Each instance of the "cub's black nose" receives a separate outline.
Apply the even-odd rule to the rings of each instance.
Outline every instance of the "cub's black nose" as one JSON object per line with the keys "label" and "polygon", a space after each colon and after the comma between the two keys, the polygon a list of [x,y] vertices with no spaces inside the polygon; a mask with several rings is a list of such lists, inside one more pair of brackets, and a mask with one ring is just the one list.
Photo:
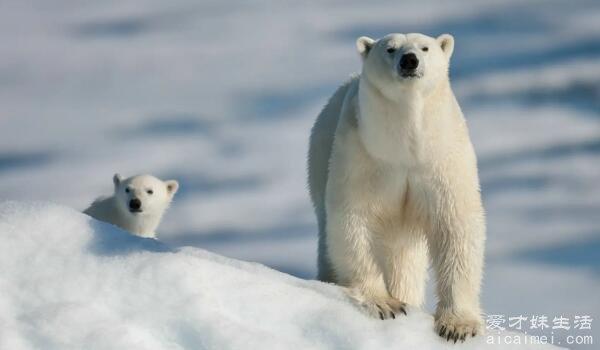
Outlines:
{"label": "cub's black nose", "polygon": [[135,210],[139,210],[141,207],[141,201],[139,199],[135,198],[130,200],[129,205],[130,209]]}
{"label": "cub's black nose", "polygon": [[413,70],[417,68],[419,63],[418,59],[414,53],[407,53],[402,56],[399,63],[401,69],[406,70]]}

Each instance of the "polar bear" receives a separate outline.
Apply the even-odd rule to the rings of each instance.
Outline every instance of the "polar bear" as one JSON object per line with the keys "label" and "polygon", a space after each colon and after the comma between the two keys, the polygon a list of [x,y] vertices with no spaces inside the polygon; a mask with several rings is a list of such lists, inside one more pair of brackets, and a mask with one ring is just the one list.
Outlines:
{"label": "polar bear", "polygon": [[312,128],[308,161],[308,183],[319,226],[318,279],[344,286],[352,298],[370,314],[381,319],[394,318],[399,312],[406,313],[406,305],[423,305],[427,269],[430,259],[436,275],[438,303],[435,318],[435,330],[440,336],[457,341],[482,331],[482,324],[479,297],[484,255],[485,223],[475,156],[463,115],[451,88],[448,75],[449,63],[455,40],[448,33],[435,38],[419,34],[390,34],[378,40],[362,37],[355,42],[363,62],[361,74],[353,77],[338,89],[321,112]]}
{"label": "polar bear", "polygon": [[156,238],[156,230],[166,209],[167,209],[179,187],[178,181],[174,180],[163,181],[151,175],[137,175],[124,179],[120,174],[115,174],[113,178],[114,186],[114,194],[109,197],[99,197],[83,212],[95,218],[113,224],[138,236],[150,238]]}

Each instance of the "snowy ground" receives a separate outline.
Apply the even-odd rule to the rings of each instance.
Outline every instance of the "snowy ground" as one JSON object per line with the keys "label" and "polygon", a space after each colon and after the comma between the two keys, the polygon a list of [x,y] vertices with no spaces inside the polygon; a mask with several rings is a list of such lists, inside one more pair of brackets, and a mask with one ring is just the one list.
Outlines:
{"label": "snowy ground", "polygon": [[[600,44],[600,3],[596,1],[458,1],[439,3],[427,0],[397,2],[331,1],[308,2],[278,1],[101,1],[13,1],[0,4],[0,198],[46,200],[82,209],[97,195],[111,191],[111,175],[118,170],[125,176],[148,171],[162,177],[179,179],[182,187],[160,230],[161,239],[174,246],[192,245],[242,260],[255,261],[306,279],[315,274],[316,227],[305,186],[305,156],[310,126],[323,104],[341,81],[360,67],[353,43],[358,35],[380,36],[389,32],[453,33],[457,42],[450,75],[466,115],[478,155],[488,222],[487,266],[483,292],[484,309],[490,314],[559,317],[600,316]],[[588,333],[556,330],[555,337]],[[600,326],[593,324],[591,334],[600,342]]]}
{"label": "snowy ground", "polygon": [[[0,247],[0,349],[20,350],[33,349],[219,349],[456,349],[457,345],[447,342],[434,333],[432,317],[416,310],[409,310],[410,315],[396,320],[382,321],[362,314],[346,298],[339,288],[319,282],[302,280],[270,269],[262,265],[229,259],[198,248],[188,247],[174,250],[154,240],[135,237],[110,225],[96,221],[70,208],[39,203],[2,202],[0,206],[0,233],[3,243]],[[480,336],[462,343],[460,349],[556,349],[550,346],[500,345]],[[499,336],[526,343],[525,336],[503,332]]]}

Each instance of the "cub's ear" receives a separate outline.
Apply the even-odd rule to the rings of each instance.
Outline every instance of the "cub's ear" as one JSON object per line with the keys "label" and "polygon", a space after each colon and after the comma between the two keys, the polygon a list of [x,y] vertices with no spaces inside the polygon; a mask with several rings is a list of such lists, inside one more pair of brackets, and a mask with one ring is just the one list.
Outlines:
{"label": "cub's ear", "polygon": [[171,198],[176,193],[179,187],[178,181],[174,180],[168,180],[164,182],[166,183],[167,192]]}
{"label": "cub's ear", "polygon": [[452,35],[448,34],[442,34],[436,39],[442,50],[445,54],[448,59],[451,57],[454,49],[454,39]]}
{"label": "cub's ear", "polygon": [[361,36],[363,37],[358,38],[356,42],[356,44],[357,50],[363,59],[367,57],[375,42],[375,40],[365,36]]}
{"label": "cub's ear", "polygon": [[116,188],[117,187],[118,187],[121,182],[122,182],[123,178],[120,174],[116,173],[115,173],[113,177],[113,182]]}

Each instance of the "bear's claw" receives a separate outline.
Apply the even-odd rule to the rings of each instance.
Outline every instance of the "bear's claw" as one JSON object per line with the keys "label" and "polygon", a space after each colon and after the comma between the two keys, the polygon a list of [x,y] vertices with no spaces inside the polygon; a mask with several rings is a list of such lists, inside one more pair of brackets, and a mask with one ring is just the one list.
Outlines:
{"label": "bear's claw", "polygon": [[468,336],[475,337],[477,334],[480,327],[480,321],[477,319],[464,318],[459,318],[455,316],[445,316],[447,317],[442,317],[436,320],[436,333],[441,337],[446,339],[446,341],[452,341],[455,343],[459,341],[464,342]]}
{"label": "bear's claw", "polygon": [[[377,313],[381,320],[390,319],[395,319],[397,314],[400,313],[406,314],[405,304],[392,299],[391,301],[379,302],[375,302],[374,304],[377,309]],[[364,302],[360,305],[368,311],[370,307],[367,302]]]}
{"label": "bear's claw", "polygon": [[355,303],[363,309],[367,313],[382,320],[389,319],[395,319],[397,314],[402,313],[407,316],[407,304],[391,297],[383,298],[374,298],[366,296],[355,290],[349,290],[348,293]]}

